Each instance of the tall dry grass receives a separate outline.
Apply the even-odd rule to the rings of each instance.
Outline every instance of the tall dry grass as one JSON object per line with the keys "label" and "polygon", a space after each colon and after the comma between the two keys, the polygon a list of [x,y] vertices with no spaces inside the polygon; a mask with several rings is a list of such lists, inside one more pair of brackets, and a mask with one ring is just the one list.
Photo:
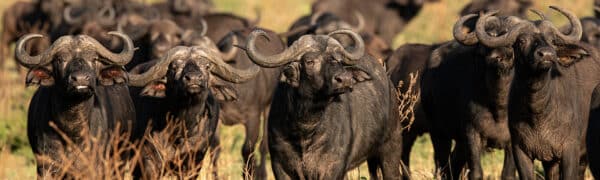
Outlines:
{"label": "tall dry grass", "polygon": [[[30,98],[36,88],[24,88],[24,76],[15,73],[13,60],[8,58],[9,65],[0,70],[0,179],[31,179],[35,178],[34,158],[28,146],[25,130],[27,109]],[[440,2],[427,5],[415,19],[409,23],[404,32],[400,34],[395,38],[393,47],[397,47],[405,43],[431,43],[444,41],[452,39],[451,28],[458,17],[458,11],[471,0],[441,0]],[[262,12],[261,26],[273,29],[278,32],[284,32],[292,22],[302,15],[309,12],[311,0],[213,0],[218,11],[225,11],[253,19],[255,17],[254,8],[260,8]],[[221,155],[218,162],[218,169],[221,179],[238,179],[242,178],[243,161],[241,155],[241,147],[244,141],[243,125],[225,126],[220,125],[219,130],[221,138]],[[411,170],[415,179],[431,179],[433,175],[433,168],[432,147],[427,135],[417,140],[413,149],[411,159]],[[573,11],[580,17],[592,15],[592,0],[535,0],[534,8],[541,10],[551,15],[551,19],[560,24],[564,24],[567,20],[548,10],[547,5],[558,5]],[[492,150],[483,156],[482,163],[486,179],[498,179],[502,167],[503,152],[498,150]],[[348,173],[351,180],[369,176],[365,164],[359,168]],[[0,4],[0,10],[5,8],[17,0],[2,0]],[[209,168],[202,168],[200,179],[208,179],[210,173],[205,171]],[[272,175],[268,169],[269,179],[273,179]],[[161,0],[143,0],[149,2],[153,2]],[[207,163],[206,158],[202,163]]]}

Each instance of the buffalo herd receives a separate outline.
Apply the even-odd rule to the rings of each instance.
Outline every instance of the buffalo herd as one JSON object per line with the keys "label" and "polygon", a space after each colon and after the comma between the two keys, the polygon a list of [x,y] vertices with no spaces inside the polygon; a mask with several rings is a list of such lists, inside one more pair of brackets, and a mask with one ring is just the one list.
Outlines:
{"label": "buffalo herd", "polygon": [[[77,179],[81,169],[92,167],[103,173],[101,160],[90,161],[82,157],[94,155],[81,149],[99,148],[98,154],[111,153],[123,162],[115,168],[127,168],[135,179],[160,179],[167,168],[180,179],[198,178],[198,174],[183,171],[199,171],[205,157],[210,157],[211,178],[218,179],[217,160],[221,151],[218,125],[244,124],[246,135],[242,149],[244,179],[267,179],[266,160],[269,154],[275,179],[345,179],[349,171],[366,162],[372,179],[412,179],[409,161],[413,144],[418,136],[429,132],[434,149],[435,179],[484,179],[481,154],[492,148],[503,149],[504,157],[501,179],[537,179],[534,160],[541,161],[545,179],[584,179],[588,166],[593,176],[600,177],[600,130],[600,94],[600,0],[594,3],[595,16],[580,19],[570,10],[555,6],[549,7],[568,20],[567,26],[558,27],[540,11],[532,9],[533,0],[474,0],[461,11],[452,29],[453,39],[433,44],[405,44],[394,50],[391,46],[392,40],[423,7],[439,0],[318,0],[313,3],[311,13],[296,20],[286,32],[280,33],[258,26],[261,16],[258,9],[255,19],[247,19],[230,13],[216,12],[211,0],[171,0],[151,4],[130,0],[36,0],[15,3],[4,12],[0,48],[0,68],[8,55],[11,44],[15,43],[14,60],[26,69],[26,86],[38,86],[29,105],[27,135],[36,159],[38,177]],[[410,82],[416,76],[416,82],[412,88],[418,92],[410,123],[402,116],[399,96],[412,87],[398,87],[403,82]],[[118,150],[123,144],[109,141],[119,133],[129,134],[124,141],[138,144],[137,150]],[[537,18],[528,20],[528,14]]]}

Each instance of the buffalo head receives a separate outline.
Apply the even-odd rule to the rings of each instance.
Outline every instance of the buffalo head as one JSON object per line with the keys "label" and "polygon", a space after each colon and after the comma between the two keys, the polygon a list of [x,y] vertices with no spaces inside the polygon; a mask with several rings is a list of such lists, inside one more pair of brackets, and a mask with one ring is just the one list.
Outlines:
{"label": "buffalo head", "polygon": [[[481,39],[486,39],[482,43],[488,45],[496,45],[513,46],[515,53],[515,57],[516,63],[523,67],[532,75],[545,72],[549,72],[556,65],[567,67],[589,55],[588,51],[581,47],[578,43],[582,35],[582,25],[578,18],[572,13],[564,10],[558,7],[550,6],[553,9],[566,16],[570,23],[570,27],[566,34],[559,30],[541,13],[534,10],[533,12],[541,17],[541,20],[531,22],[531,21],[522,22],[514,28],[519,30],[499,37],[492,37],[484,31],[483,27],[477,27],[476,34]],[[496,12],[489,12],[484,15],[478,20],[478,24],[482,23],[495,16]]]}
{"label": "buffalo head", "polygon": [[211,0],[172,0],[168,1],[169,6],[173,12],[181,14],[203,15],[209,12],[213,7],[214,6]]}
{"label": "buffalo head", "polygon": [[102,85],[109,85],[126,83],[127,76],[122,66],[126,64],[131,60],[134,50],[132,41],[125,35],[117,32],[110,32],[111,35],[117,36],[123,40],[125,45],[123,51],[117,54],[110,51],[104,47],[96,40],[86,35],[70,36],[63,36],[58,39],[47,49],[38,55],[34,56],[29,55],[24,48],[26,43],[35,38],[41,38],[43,35],[35,34],[30,34],[23,37],[18,41],[15,50],[15,54],[18,63],[30,69],[27,75],[26,81],[27,85],[53,86],[59,88],[68,95],[79,96],[91,96],[97,84]]}
{"label": "buffalo head", "polygon": [[[237,83],[245,82],[256,76],[261,68],[254,66],[245,70],[236,69],[225,63],[216,49],[199,46],[186,47],[184,46],[177,46],[168,51],[160,60],[152,61],[145,65],[143,64],[135,68],[130,75],[130,85],[144,88],[140,95],[160,98],[168,96],[173,97],[188,97],[194,95],[207,95],[209,90],[220,100],[232,100],[236,99],[236,92],[232,87],[215,83],[217,81],[211,80],[213,74],[226,81]],[[142,68],[145,70],[138,70]]]}
{"label": "buffalo head", "polygon": [[331,13],[327,12],[320,11],[314,13],[310,16],[310,20],[309,24],[299,25],[301,26],[293,27],[282,36],[287,36],[292,40],[288,40],[289,44],[297,39],[295,36],[300,36],[306,34],[310,34],[325,35],[337,30],[344,29],[350,29],[356,32],[361,32],[365,25],[365,20],[361,13],[355,11],[355,14],[358,24],[354,26],[345,21]]}
{"label": "buffalo head", "polygon": [[91,21],[95,21],[103,26],[112,26],[116,25],[116,11],[112,4],[108,3],[93,3],[75,4],[66,6],[63,11],[63,16],[64,20],[68,25],[75,26],[79,26],[87,22]]}
{"label": "buffalo head", "polygon": [[[246,45],[247,49],[247,53],[251,60],[257,64],[264,67],[272,67],[285,66],[282,75],[282,81],[297,89],[300,94],[305,97],[324,96],[332,96],[344,93],[349,92],[354,84],[371,79],[370,73],[357,66],[352,66],[363,58],[365,49],[363,40],[358,34],[348,30],[341,30],[335,31],[327,35],[307,35],[303,36],[282,53],[270,56],[266,56],[260,53],[255,45],[256,38],[260,36],[267,37],[265,32],[261,30],[256,30],[251,33]],[[347,51],[338,40],[332,38],[332,35],[349,35],[354,42],[354,47]]]}
{"label": "buffalo head", "polygon": [[480,14],[478,19],[476,14],[471,14],[461,17],[455,24],[453,30],[453,34],[456,41],[467,46],[475,46],[477,49],[477,55],[484,59],[487,66],[498,70],[498,72],[509,72],[514,67],[514,50],[512,46],[516,39],[515,36],[526,30],[524,27],[527,22],[515,16],[506,16],[487,18],[489,14]]}
{"label": "buffalo head", "polygon": [[[595,17],[590,17],[582,18],[581,20],[583,31],[583,35],[581,40],[590,44],[596,47],[600,47],[600,19],[598,19],[599,15]],[[596,6],[598,7],[595,7],[595,11],[596,13],[600,13],[600,7]]]}

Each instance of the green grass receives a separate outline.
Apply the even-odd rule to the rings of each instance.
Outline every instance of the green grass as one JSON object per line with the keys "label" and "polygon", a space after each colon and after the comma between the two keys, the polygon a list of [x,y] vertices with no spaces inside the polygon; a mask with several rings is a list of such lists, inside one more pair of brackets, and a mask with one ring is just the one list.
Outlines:
{"label": "green grass", "polygon": [[[30,98],[35,88],[24,88],[24,77],[15,73],[13,60],[8,59],[9,65],[0,72],[0,179],[33,179],[35,175],[35,168],[32,154],[27,144],[26,131],[26,112]],[[397,47],[405,43],[432,43],[446,41],[452,39],[451,28],[458,17],[458,12],[469,0],[440,0],[442,2],[430,4],[424,7],[422,11],[406,28],[404,32],[398,35],[394,42],[393,47]],[[255,17],[254,8],[260,8],[262,16],[261,26],[280,32],[285,31],[292,22],[302,15],[309,13],[311,0],[214,0],[218,11],[232,12],[238,15],[254,19]],[[241,148],[244,138],[244,128],[240,125],[228,127],[220,125],[221,139],[223,148],[219,164],[219,173],[223,179],[241,179],[243,163],[241,156]],[[431,179],[433,171],[433,150],[428,136],[418,138],[412,151],[411,166],[415,179]],[[548,5],[556,5],[564,7],[576,13],[581,17],[592,14],[592,0],[569,1],[561,0],[541,0],[536,2],[534,8],[546,12],[559,24],[563,24],[567,21],[548,9]],[[503,157],[503,151],[493,150],[483,156],[482,162],[486,179],[498,179],[502,167]],[[364,165],[349,173],[349,179],[357,179],[368,176],[367,167]],[[16,0],[0,1],[0,9],[3,9]],[[269,178],[273,178],[269,168]],[[158,0],[148,0],[153,2]]]}

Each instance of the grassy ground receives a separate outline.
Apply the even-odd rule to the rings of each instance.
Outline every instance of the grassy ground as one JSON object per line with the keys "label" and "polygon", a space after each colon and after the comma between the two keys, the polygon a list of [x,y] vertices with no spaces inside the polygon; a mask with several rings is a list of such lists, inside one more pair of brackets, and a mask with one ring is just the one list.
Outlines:
{"label": "grassy ground", "polygon": [[[9,59],[8,64],[0,73],[0,179],[33,179],[35,175],[33,156],[29,149],[25,131],[26,127],[26,112],[29,100],[35,88],[24,88],[24,77],[15,73],[13,60]],[[407,43],[431,43],[449,40],[452,38],[451,27],[458,17],[458,12],[469,0],[441,0],[441,2],[427,5],[422,11],[394,41],[394,47]],[[226,11],[250,18],[255,18],[254,8],[260,8],[262,12],[262,20],[260,25],[280,32],[285,31],[292,22],[301,15],[309,12],[311,0],[214,0],[219,11]],[[238,125],[229,127],[220,126],[223,150],[219,162],[219,173],[223,179],[240,179],[243,163],[240,155],[244,137],[243,127]],[[414,147],[411,162],[411,167],[416,179],[431,179],[433,170],[432,149],[428,136],[424,136],[418,139]],[[558,24],[565,24],[565,18],[558,18],[557,14],[548,10],[547,6],[556,5],[564,7],[575,12],[581,17],[592,14],[592,0],[565,1],[557,0],[538,0],[534,8],[551,14]],[[484,155],[482,162],[487,179],[498,179],[502,166],[503,155],[501,151],[494,150]],[[369,175],[365,165],[349,173],[352,180]],[[0,9],[4,9],[15,0],[0,1]]]}

